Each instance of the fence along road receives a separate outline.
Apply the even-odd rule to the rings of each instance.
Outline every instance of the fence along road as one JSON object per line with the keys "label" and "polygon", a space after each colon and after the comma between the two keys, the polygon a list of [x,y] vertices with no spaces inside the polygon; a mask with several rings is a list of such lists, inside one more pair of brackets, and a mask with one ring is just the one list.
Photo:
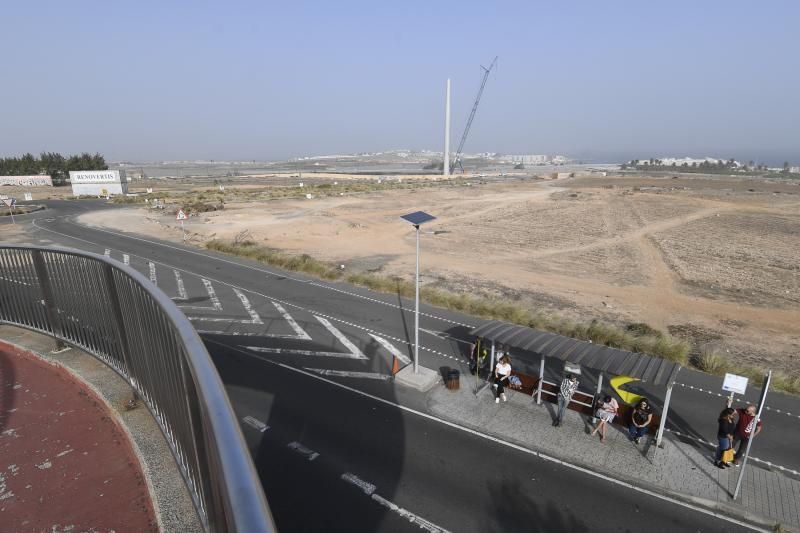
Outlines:
{"label": "fence along road", "polygon": [[211,531],[274,532],[273,521],[240,429],[222,383],[204,346],[191,324],[174,304],[146,278],[131,268],[99,255],[56,248],[6,246],[0,248],[0,322],[44,333],[89,352],[114,370],[127,381],[155,417],[176,459],[205,529]]}

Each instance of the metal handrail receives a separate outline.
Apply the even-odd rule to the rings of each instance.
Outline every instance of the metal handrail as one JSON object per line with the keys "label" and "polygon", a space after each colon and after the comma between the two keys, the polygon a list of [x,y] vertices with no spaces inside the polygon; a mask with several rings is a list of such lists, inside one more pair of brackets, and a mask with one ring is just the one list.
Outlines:
{"label": "metal handrail", "polygon": [[264,494],[239,426],[221,380],[202,341],[188,320],[172,301],[150,281],[132,268],[100,255],[53,247],[2,245],[0,249],[0,322],[38,331],[85,350],[109,366],[128,382],[150,411],[159,425],[178,464],[204,527],[208,531],[271,532],[274,526]]}

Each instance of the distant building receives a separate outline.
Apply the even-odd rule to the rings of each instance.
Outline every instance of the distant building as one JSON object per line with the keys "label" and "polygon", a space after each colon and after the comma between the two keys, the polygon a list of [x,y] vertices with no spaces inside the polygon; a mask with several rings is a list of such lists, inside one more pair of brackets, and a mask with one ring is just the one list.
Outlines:
{"label": "distant building", "polygon": [[789,167],[789,172],[792,173],[796,173],[800,174],[800,166],[791,166],[793,167]]}
{"label": "distant building", "polygon": [[533,166],[536,165],[542,165],[547,164],[550,160],[547,155],[510,155],[505,158],[516,164],[520,164]]}

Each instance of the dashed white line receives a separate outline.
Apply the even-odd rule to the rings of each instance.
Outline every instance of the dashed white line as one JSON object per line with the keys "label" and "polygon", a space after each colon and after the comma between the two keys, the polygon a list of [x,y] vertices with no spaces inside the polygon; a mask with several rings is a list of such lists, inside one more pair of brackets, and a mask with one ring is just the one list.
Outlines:
{"label": "dashed white line", "polygon": [[187,300],[188,296],[185,287],[180,271],[176,269],[173,270],[175,277],[177,286],[178,294],[178,299]]}
{"label": "dashed white line", "polygon": [[289,323],[290,327],[294,330],[298,339],[311,340],[311,336],[301,328],[293,318],[277,301],[271,300],[271,302],[285,320]]}
{"label": "dashed white line", "polygon": [[267,425],[263,422],[249,415],[243,418],[242,421],[262,433],[269,429],[270,426]]}
{"label": "dashed white line", "polygon": [[130,258],[129,254],[124,253],[123,256],[123,263],[126,265],[130,265]]}
{"label": "dashed white line", "polygon": [[312,461],[320,456],[320,454],[306,447],[297,441],[293,441],[287,445],[288,448],[306,457],[308,461]]}
{"label": "dashed white line", "polygon": [[340,476],[341,479],[357,487],[373,500],[423,529],[433,533],[449,533],[448,531],[425,519],[401,507],[382,497],[376,493],[376,486],[359,478],[359,477],[351,473],[346,473]]}
{"label": "dashed white line", "polygon": [[157,276],[155,263],[151,262],[153,261],[148,261],[149,273],[149,278],[151,282],[155,285],[157,285]]}

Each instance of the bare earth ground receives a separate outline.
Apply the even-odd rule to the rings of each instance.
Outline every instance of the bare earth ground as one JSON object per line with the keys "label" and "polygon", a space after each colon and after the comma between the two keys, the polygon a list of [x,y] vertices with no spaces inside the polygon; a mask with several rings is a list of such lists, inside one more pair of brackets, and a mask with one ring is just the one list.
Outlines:
{"label": "bare earth ground", "polygon": [[[229,239],[248,229],[252,240],[274,248],[344,264],[349,271],[369,270],[411,279],[414,269],[414,230],[398,216],[422,209],[439,217],[422,229],[448,233],[422,235],[422,267],[425,282],[450,289],[510,298],[540,309],[582,320],[597,318],[617,323],[643,322],[700,344],[712,343],[734,360],[794,372],[800,371],[800,294],[798,274],[800,255],[800,187],[796,182],[712,177],[663,178],[586,176],[553,182],[513,181],[420,190],[399,190],[353,196],[227,204],[225,210],[195,216],[186,224],[194,240]],[[84,214],[80,222],[177,240],[182,236],[172,213],[134,209]]]}

